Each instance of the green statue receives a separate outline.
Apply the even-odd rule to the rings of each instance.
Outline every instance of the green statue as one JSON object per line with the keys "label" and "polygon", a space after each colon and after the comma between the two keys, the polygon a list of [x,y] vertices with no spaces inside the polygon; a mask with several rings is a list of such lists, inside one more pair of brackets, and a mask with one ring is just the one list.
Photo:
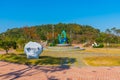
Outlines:
{"label": "green statue", "polygon": [[60,44],[64,44],[67,43],[67,38],[65,30],[64,30],[60,33],[62,34],[58,34],[58,39]]}

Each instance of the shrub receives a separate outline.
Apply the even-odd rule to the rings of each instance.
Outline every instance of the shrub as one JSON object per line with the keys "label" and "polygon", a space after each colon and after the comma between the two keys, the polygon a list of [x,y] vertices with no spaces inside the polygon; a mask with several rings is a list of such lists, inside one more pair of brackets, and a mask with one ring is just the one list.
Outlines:
{"label": "shrub", "polygon": [[17,47],[17,43],[14,41],[1,41],[0,43],[0,47],[4,49],[6,52],[7,54],[10,48],[16,49]]}
{"label": "shrub", "polygon": [[100,44],[96,46],[93,46],[93,48],[103,48],[105,46],[102,44]]}
{"label": "shrub", "polygon": [[53,43],[50,43],[49,46],[55,46],[57,44]]}

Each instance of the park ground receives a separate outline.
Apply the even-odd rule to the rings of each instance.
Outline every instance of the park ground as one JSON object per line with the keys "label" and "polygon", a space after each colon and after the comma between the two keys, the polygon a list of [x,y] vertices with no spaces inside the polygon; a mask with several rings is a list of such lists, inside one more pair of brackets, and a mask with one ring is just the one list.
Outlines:
{"label": "park ground", "polygon": [[[56,60],[61,59],[61,60],[55,63],[50,62],[45,62],[46,64],[40,65],[28,65],[12,63],[4,61],[0,61],[0,80],[120,80],[120,66],[119,68],[120,60],[120,49],[110,48],[95,48],[97,49],[89,48],[84,49],[86,50],[74,51],[52,51],[46,50],[42,53],[40,58],[46,59],[45,61],[52,59]],[[42,60],[43,62],[45,60]],[[47,63],[52,63],[50,64]]]}
{"label": "park ground", "polygon": [[120,80],[120,67],[76,67],[60,66],[31,66],[16,64],[5,62],[1,62],[0,60],[0,80]]}

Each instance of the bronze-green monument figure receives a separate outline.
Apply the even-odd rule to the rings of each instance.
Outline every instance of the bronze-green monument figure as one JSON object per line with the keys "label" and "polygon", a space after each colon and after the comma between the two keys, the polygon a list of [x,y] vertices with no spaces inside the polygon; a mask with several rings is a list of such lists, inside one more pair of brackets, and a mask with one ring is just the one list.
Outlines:
{"label": "bronze-green monument figure", "polygon": [[67,39],[66,32],[63,30],[60,35],[59,33],[58,36],[59,44],[66,44],[67,43]]}

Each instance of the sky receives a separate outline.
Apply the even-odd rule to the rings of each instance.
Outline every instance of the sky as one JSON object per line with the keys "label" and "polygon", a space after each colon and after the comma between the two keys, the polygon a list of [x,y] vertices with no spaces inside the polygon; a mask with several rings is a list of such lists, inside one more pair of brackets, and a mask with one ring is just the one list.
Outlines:
{"label": "sky", "polygon": [[44,24],[48,24],[67,23],[75,23],[83,25],[89,25],[94,26],[92,27],[102,30],[100,31],[105,31],[106,29],[114,27],[119,28],[120,28],[120,0],[0,0],[0,33],[3,32],[4,32],[8,29],[16,28],[17,27],[19,28],[25,26],[31,26]]}

